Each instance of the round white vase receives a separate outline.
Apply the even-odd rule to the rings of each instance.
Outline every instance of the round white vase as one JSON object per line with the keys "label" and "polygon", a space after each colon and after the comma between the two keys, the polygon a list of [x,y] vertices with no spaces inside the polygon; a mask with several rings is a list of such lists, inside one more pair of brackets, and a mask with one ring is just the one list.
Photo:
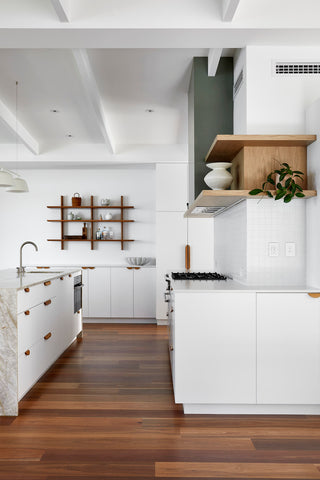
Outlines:
{"label": "round white vase", "polygon": [[207,174],[204,178],[205,183],[213,190],[224,190],[230,187],[233,179],[232,174],[226,170],[231,167],[232,164],[228,162],[216,162],[214,163],[210,163],[205,165],[213,170]]}

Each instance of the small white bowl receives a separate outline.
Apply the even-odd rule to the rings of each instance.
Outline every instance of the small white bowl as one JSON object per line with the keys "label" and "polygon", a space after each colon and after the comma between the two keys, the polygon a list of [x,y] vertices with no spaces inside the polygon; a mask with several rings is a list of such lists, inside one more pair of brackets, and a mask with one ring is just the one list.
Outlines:
{"label": "small white bowl", "polygon": [[148,257],[126,257],[126,261],[131,265],[136,266],[142,266],[148,264],[150,260]]}

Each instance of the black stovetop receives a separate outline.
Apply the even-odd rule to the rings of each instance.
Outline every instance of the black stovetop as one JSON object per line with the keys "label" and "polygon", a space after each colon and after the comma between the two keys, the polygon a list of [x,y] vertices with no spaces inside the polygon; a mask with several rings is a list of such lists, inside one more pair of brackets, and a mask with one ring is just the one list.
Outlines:
{"label": "black stovetop", "polygon": [[216,272],[172,272],[171,275],[174,280],[227,280],[227,277],[223,275]]}

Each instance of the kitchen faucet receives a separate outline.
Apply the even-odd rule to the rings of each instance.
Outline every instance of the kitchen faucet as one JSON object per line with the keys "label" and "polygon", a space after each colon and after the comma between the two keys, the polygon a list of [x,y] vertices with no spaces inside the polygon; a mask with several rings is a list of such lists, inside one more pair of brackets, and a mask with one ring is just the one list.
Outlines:
{"label": "kitchen faucet", "polygon": [[25,273],[25,268],[26,267],[22,266],[22,251],[24,246],[28,244],[30,244],[34,246],[36,250],[37,251],[38,251],[38,247],[37,246],[34,242],[30,241],[27,241],[23,243],[20,248],[20,267],[17,267],[17,272],[18,274],[22,274]]}

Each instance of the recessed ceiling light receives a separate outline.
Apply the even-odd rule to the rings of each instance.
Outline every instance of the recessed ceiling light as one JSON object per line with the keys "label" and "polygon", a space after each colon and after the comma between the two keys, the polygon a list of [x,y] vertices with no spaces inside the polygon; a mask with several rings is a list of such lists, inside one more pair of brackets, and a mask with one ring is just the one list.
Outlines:
{"label": "recessed ceiling light", "polygon": [[71,134],[67,134],[66,137],[71,138],[74,136]]}
{"label": "recessed ceiling light", "polygon": [[145,112],[148,113],[154,113],[154,110],[152,109],[146,109]]}
{"label": "recessed ceiling light", "polygon": [[57,109],[51,109],[50,112],[53,113],[59,113],[59,110]]}

